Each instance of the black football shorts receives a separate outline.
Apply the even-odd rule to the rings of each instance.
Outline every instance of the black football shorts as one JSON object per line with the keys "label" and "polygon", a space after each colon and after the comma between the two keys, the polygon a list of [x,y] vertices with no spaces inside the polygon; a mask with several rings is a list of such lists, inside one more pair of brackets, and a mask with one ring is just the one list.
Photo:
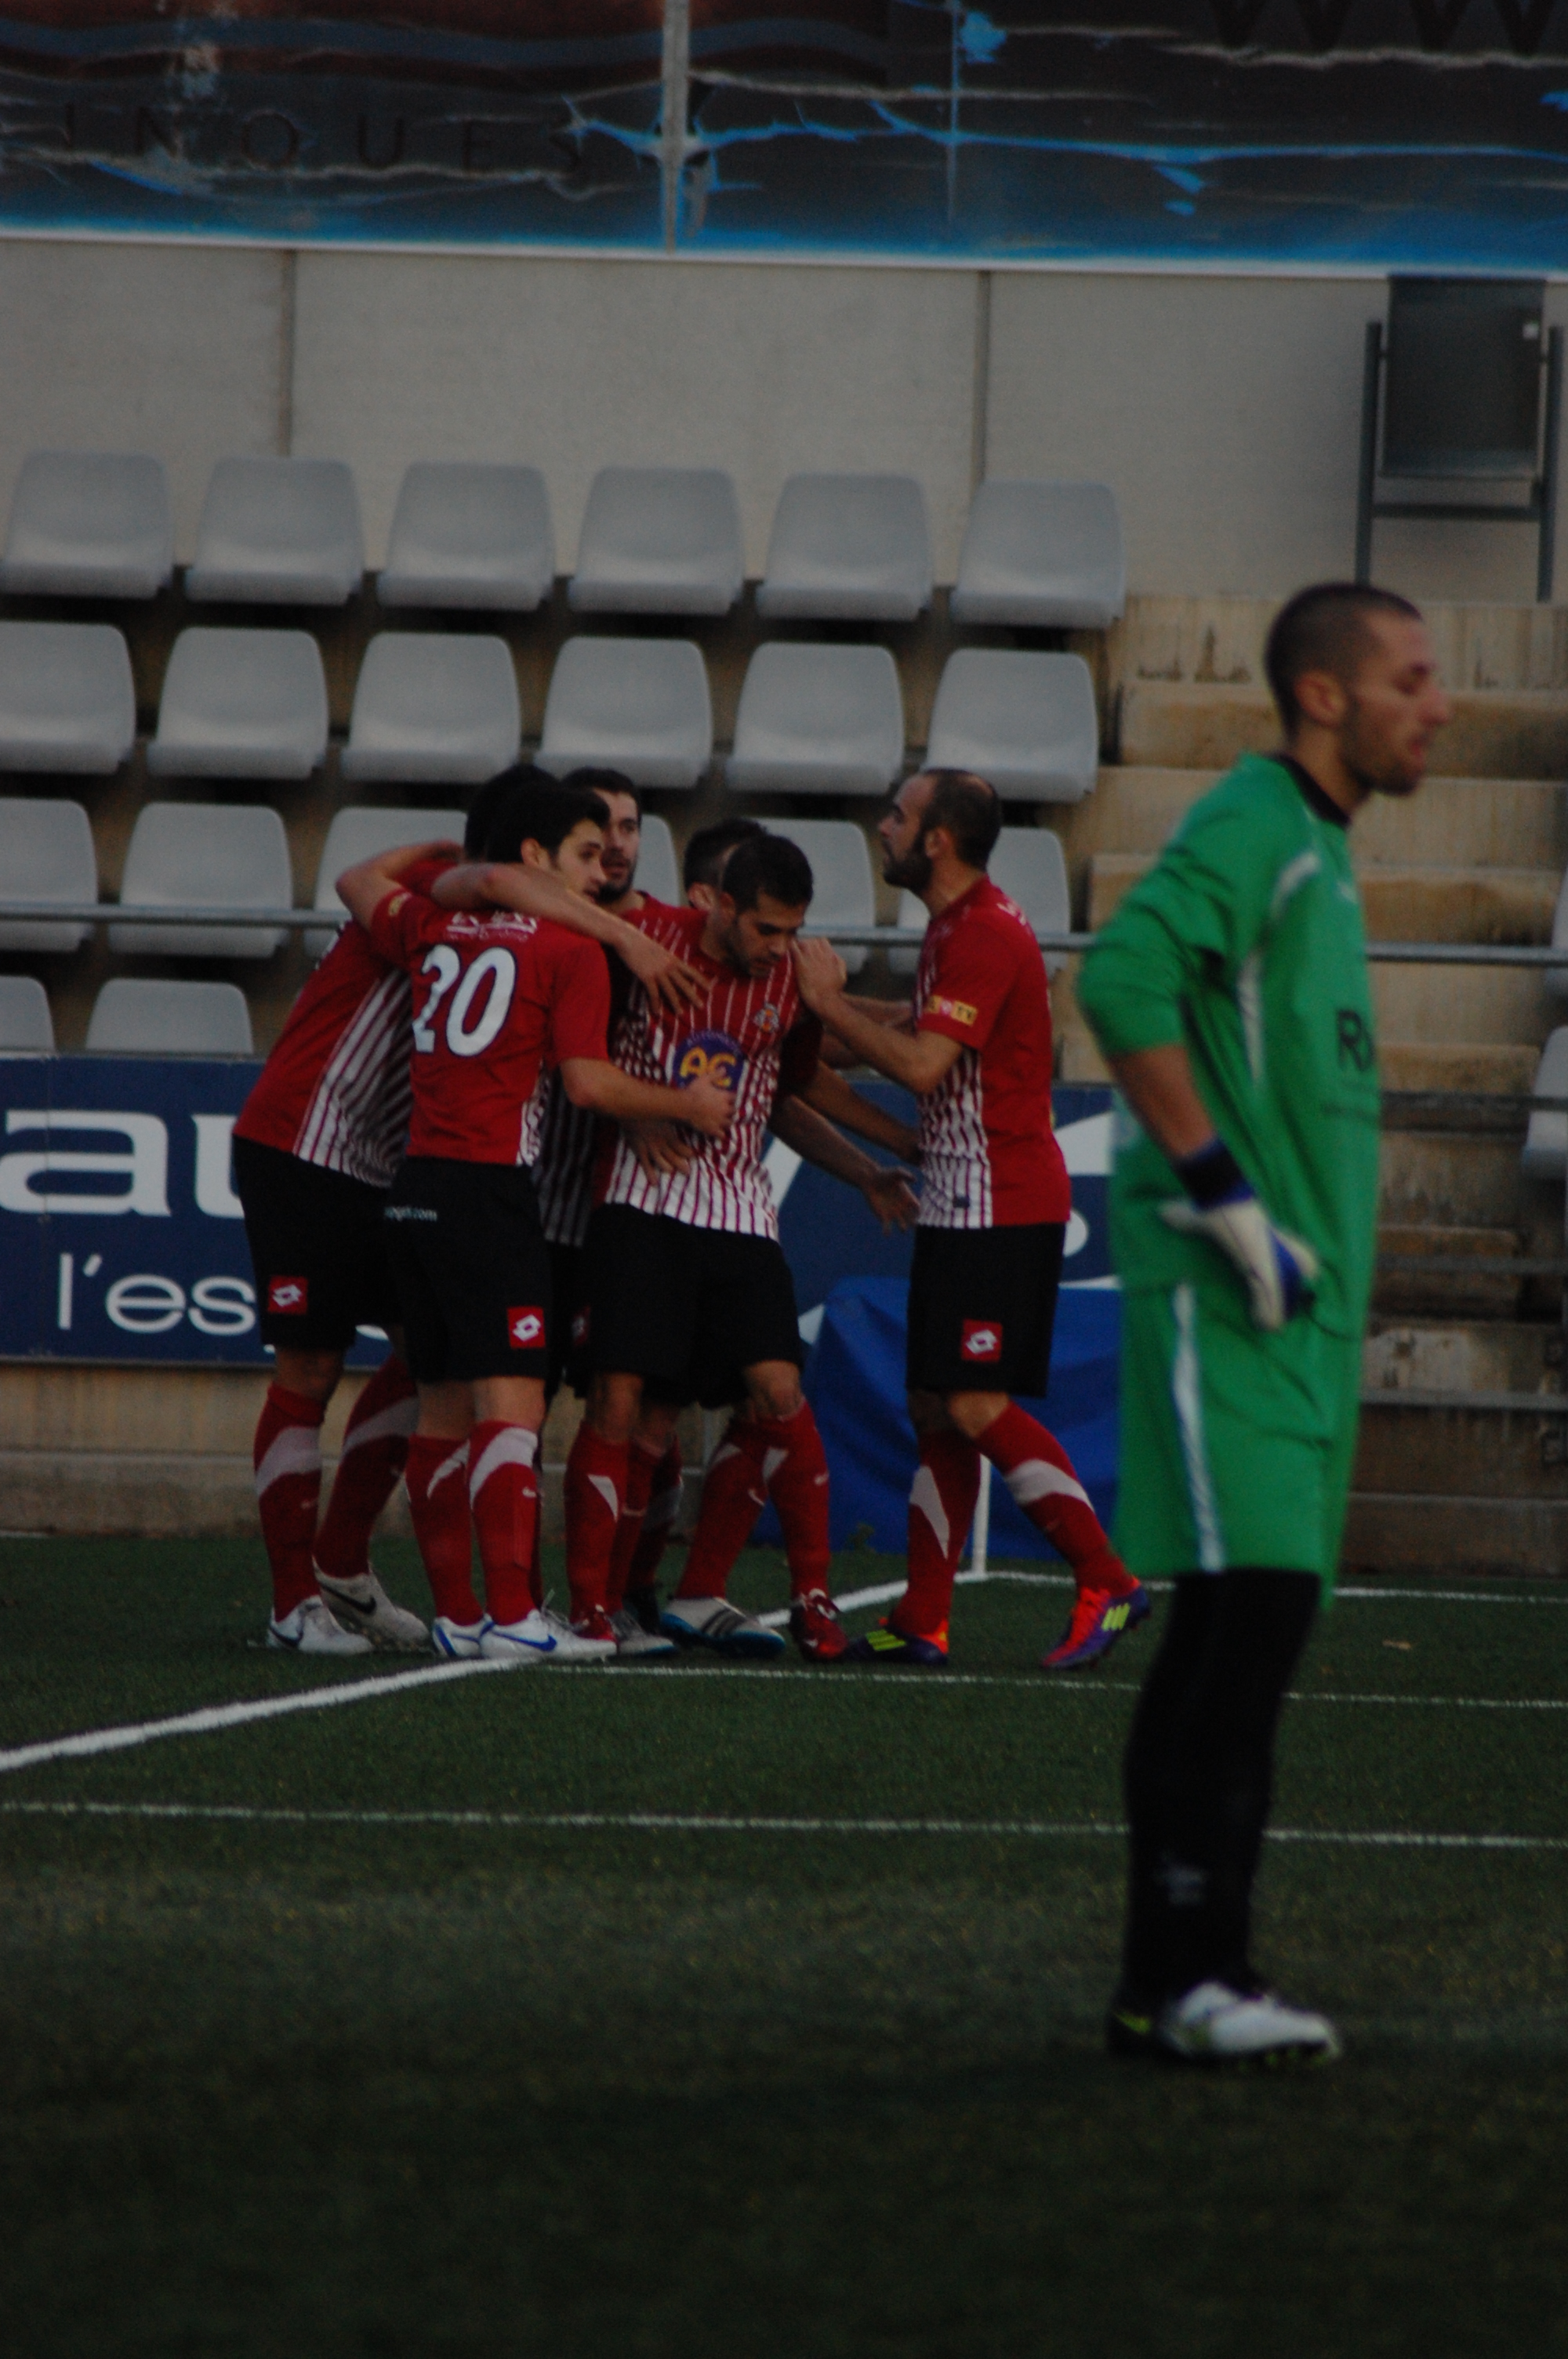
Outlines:
{"label": "black football shorts", "polygon": [[906,1368],[908,1389],[943,1394],[974,1390],[1038,1397],[1046,1388],[1065,1232],[1065,1223],[1044,1223],[967,1231],[922,1226],[916,1229],[910,1284]]}
{"label": "black football shorts", "polygon": [[390,1258],[404,1318],[411,1374],[424,1383],[512,1376],[548,1378],[553,1277],[531,1175],[526,1167],[412,1157],[400,1168],[383,1212]]}
{"label": "black football shorts", "polygon": [[772,1239],[707,1229],[623,1205],[604,1205],[594,1211],[584,1252],[587,1327],[582,1353],[589,1372],[638,1374],[655,1398],[717,1408],[744,1398],[743,1370],[763,1362],[804,1360],[793,1281],[782,1248]]}
{"label": "black football shorts", "polygon": [[255,1277],[260,1337],[275,1348],[346,1351],[361,1325],[387,1329],[400,1318],[381,1221],[385,1191],[267,1145],[236,1136],[232,1143],[232,1168]]}

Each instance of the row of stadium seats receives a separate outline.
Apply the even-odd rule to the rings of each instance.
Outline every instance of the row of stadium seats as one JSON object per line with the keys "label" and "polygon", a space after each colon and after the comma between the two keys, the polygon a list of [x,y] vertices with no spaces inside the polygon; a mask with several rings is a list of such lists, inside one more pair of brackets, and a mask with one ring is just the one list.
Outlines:
{"label": "row of stadium seats", "polygon": [[[326,683],[318,643],[303,631],[193,627],[180,632],[170,655],[146,766],[154,776],[305,779],[325,758],[330,733]],[[897,667],[885,647],[771,642],[755,649],[745,674],[725,782],[736,791],[876,795],[892,786],[904,759],[905,721]],[[386,632],[371,638],[358,677],[341,770],[354,780],[474,786],[517,760],[524,724],[512,653],[500,636]],[[617,766],[644,788],[691,788],[713,760],[712,705],[703,653],[692,640],[577,636],[562,646],[549,682],[538,759],[559,773],[588,763]],[[964,647],[947,657],[933,711],[927,760],[982,771],[1005,799],[1071,802],[1089,793],[1098,776],[1098,730],[1092,677],[1081,656]],[[130,755],[135,737],[135,701],[126,642],[112,625],[0,622],[0,770],[108,775]]]}
{"label": "row of stadium seats", "polygon": [[[292,885],[281,821],[267,808],[152,804],[138,818],[127,854],[122,904],[139,908],[276,908],[292,906]],[[222,1019],[233,1034],[244,995],[232,984],[177,985],[120,979],[103,987],[89,1028],[87,1047],[249,1053],[250,1016],[243,1015],[244,1045],[215,1045],[206,1027]],[[78,804],[0,801],[0,830],[17,854],[4,892],[8,900],[86,903],[96,898],[97,879],[86,813]],[[800,844],[811,863],[816,886],[811,917],[818,926],[860,929],[875,924],[875,894],[866,835],[851,821],[776,819],[766,824]],[[1068,879],[1060,840],[1047,830],[1004,828],[989,867],[992,877],[1022,905],[1039,932],[1066,931],[1069,924]],[[452,812],[357,809],[337,813],[324,843],[312,908],[341,910],[333,882],[345,867],[393,845],[438,838],[453,830]],[[276,928],[111,925],[109,949],[121,956],[259,958],[270,955],[282,939]],[[53,1047],[53,1032],[43,986],[29,977],[0,976],[0,1051]],[[636,884],[660,899],[677,904],[683,896],[674,842],[665,821],[645,816]],[[58,921],[0,920],[0,952],[70,952],[85,940],[87,926]],[[913,973],[926,912],[914,895],[902,895],[897,923],[910,934],[911,948],[891,953],[894,973]],[[146,1039],[103,1028],[131,1021],[125,1011],[164,1006],[172,1031],[149,1023]],[[311,951],[323,951],[333,936],[325,929],[306,938]],[[845,962],[856,973],[865,964],[865,949],[849,946]]]}
{"label": "row of stadium seats", "polygon": [[[589,493],[568,603],[579,612],[722,615],[736,604],[745,582],[740,507],[731,477],[719,470],[610,466],[598,473]],[[345,462],[314,459],[230,458],[212,471],[184,592],[191,601],[341,605],[360,590],[365,568],[355,479]],[[423,462],[407,469],[376,592],[384,605],[531,611],[550,594],[556,545],[546,487],[537,468],[513,465]],[[911,475],[795,473],[783,485],[756,605],[762,616],[911,621],[932,603],[933,561],[924,492]],[[974,498],[951,606],[955,621],[982,625],[1105,628],[1123,612],[1125,572],[1119,516],[1108,485],[1028,480],[986,482]],[[151,598],[174,577],[172,524],[164,467],[151,457],[41,451],[25,461],[13,499],[0,590],[16,594]]]}

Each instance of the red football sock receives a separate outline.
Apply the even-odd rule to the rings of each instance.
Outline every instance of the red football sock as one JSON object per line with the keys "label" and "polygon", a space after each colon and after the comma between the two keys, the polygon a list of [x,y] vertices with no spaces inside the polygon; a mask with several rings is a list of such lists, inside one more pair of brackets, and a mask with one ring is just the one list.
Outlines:
{"label": "red football sock", "polygon": [[585,1417],[568,1456],[565,1483],[568,1575],[573,1620],[605,1608],[613,1552],[628,1482],[630,1447],[603,1440]]}
{"label": "red football sock", "polygon": [[438,1615],[468,1627],[485,1617],[471,1583],[471,1533],[466,1486],[468,1440],[416,1434],[409,1440],[405,1478],[414,1527]]}
{"label": "red football sock", "polygon": [[545,1601],[542,1565],[542,1535],[543,1516],[542,1505],[535,1518],[534,1539],[529,1570],[530,1592],[535,1608],[542,1608]]}
{"label": "red football sock", "polygon": [[651,1587],[654,1584],[661,1561],[679,1514],[683,1493],[683,1469],[678,1440],[672,1433],[654,1477],[653,1488],[624,1585],[629,1592]]}
{"label": "red football sock", "polygon": [[960,1433],[944,1430],[920,1437],[920,1463],[911,1489],[908,1520],[908,1582],[905,1593],[888,1619],[907,1636],[925,1636],[943,1644],[949,1617],[954,1580],[964,1541],[972,1521],[979,1493],[981,1462],[979,1449]]}
{"label": "red football sock", "polygon": [[830,1558],[828,1466],[811,1405],[804,1400],[791,1418],[782,1420],[756,1420],[766,1447],[762,1473],[778,1514],[785,1544],[793,1596],[827,1588]]}
{"label": "red football sock", "polygon": [[474,1424],[468,1441],[468,1498],[478,1541],[490,1614],[497,1623],[512,1624],[524,1620],[533,1609],[530,1572],[538,1508],[537,1432],[517,1423],[492,1419]]}
{"label": "red football sock", "polygon": [[319,1589],[312,1560],[321,1477],[319,1430],[326,1407],[273,1383],[269,1385],[254,1434],[254,1460],[260,1521],[272,1574],[274,1618],[279,1621]]}
{"label": "red football sock", "polygon": [[734,1416],[705,1473],[699,1518],[676,1595],[679,1597],[723,1596],[730,1571],[767,1499],[764,1461],[768,1448],[764,1429],[755,1421]]}
{"label": "red football sock", "polygon": [[1015,1403],[1011,1403],[979,1438],[978,1446],[1001,1473],[1016,1504],[1065,1560],[1073,1571],[1080,1592],[1090,1590],[1121,1595],[1137,1586],[1111,1547],[1065,1451],[1046,1429]]}
{"label": "red football sock", "polygon": [[622,1608],[629,1579],[653,1488],[664,1454],[662,1448],[652,1453],[634,1437],[629,1451],[626,1481],[608,1576],[606,1596],[607,1609],[612,1616]]}
{"label": "red football sock", "polygon": [[417,1392],[402,1361],[393,1353],[362,1389],[348,1421],[336,1475],[316,1539],[315,1557],[318,1567],[334,1578],[347,1580],[368,1571],[368,1543],[373,1525],[405,1469],[409,1438],[417,1419]]}

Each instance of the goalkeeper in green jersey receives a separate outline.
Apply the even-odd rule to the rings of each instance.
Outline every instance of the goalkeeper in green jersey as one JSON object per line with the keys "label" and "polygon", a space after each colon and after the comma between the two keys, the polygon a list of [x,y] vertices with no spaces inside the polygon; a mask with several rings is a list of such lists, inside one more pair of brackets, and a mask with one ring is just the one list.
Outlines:
{"label": "goalkeeper in green jersey", "polygon": [[1249,1960],[1249,1900],[1270,1799],[1274,1733],[1283,1693],[1339,1553],[1356,1438],[1362,1338],[1373,1273],[1379,1162],[1379,1083],[1361,911],[1346,838],[1355,813],[1372,794],[1410,796],[1422,780],[1430,739],[1449,715],[1421,614],[1404,600],[1364,586],[1328,584],[1301,592],[1275,618],[1264,659],[1287,747],[1271,759],[1249,756],[1192,809],[1152,871],[1130,892],[1085,958],[1077,995],[1121,1093],[1111,1212],[1112,1250],[1124,1290],[1119,1549],[1136,1577],[1175,1576],[1162,1641],[1135,1713],[1123,1771],[1131,1841],[1123,1974],[1108,2025],[1112,2049],[1215,2061],[1338,2052],[1326,2018],[1284,2004],[1260,1983]]}

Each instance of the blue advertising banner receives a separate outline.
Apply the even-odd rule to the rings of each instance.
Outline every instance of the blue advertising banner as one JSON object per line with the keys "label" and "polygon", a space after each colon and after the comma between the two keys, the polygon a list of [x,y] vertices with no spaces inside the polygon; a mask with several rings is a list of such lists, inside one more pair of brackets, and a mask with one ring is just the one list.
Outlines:
{"label": "blue advertising banner", "polygon": [[776,11],[742,0],[0,0],[0,228],[23,231],[237,237],[284,243],[1056,263],[1543,272],[1568,268],[1568,0],[793,0]]}
{"label": "blue advertising banner", "polygon": [[[84,1056],[0,1057],[0,1356],[264,1365],[240,1204],[232,1192],[230,1145],[232,1125],[260,1067],[249,1060]],[[827,1298],[844,1278],[908,1277],[909,1237],[886,1238],[857,1193],[794,1160],[775,1141],[769,1171],[781,1196],[781,1229],[808,1340],[815,1341]],[[1069,1277],[1106,1281],[1105,1199],[1110,1123],[1108,1091],[1065,1089],[1055,1092],[1056,1122],[1074,1179],[1075,1213],[1067,1242]],[[382,1338],[367,1330],[351,1364],[373,1364],[382,1354]],[[870,1083],[867,1091],[907,1115],[910,1103],[888,1084]]]}

